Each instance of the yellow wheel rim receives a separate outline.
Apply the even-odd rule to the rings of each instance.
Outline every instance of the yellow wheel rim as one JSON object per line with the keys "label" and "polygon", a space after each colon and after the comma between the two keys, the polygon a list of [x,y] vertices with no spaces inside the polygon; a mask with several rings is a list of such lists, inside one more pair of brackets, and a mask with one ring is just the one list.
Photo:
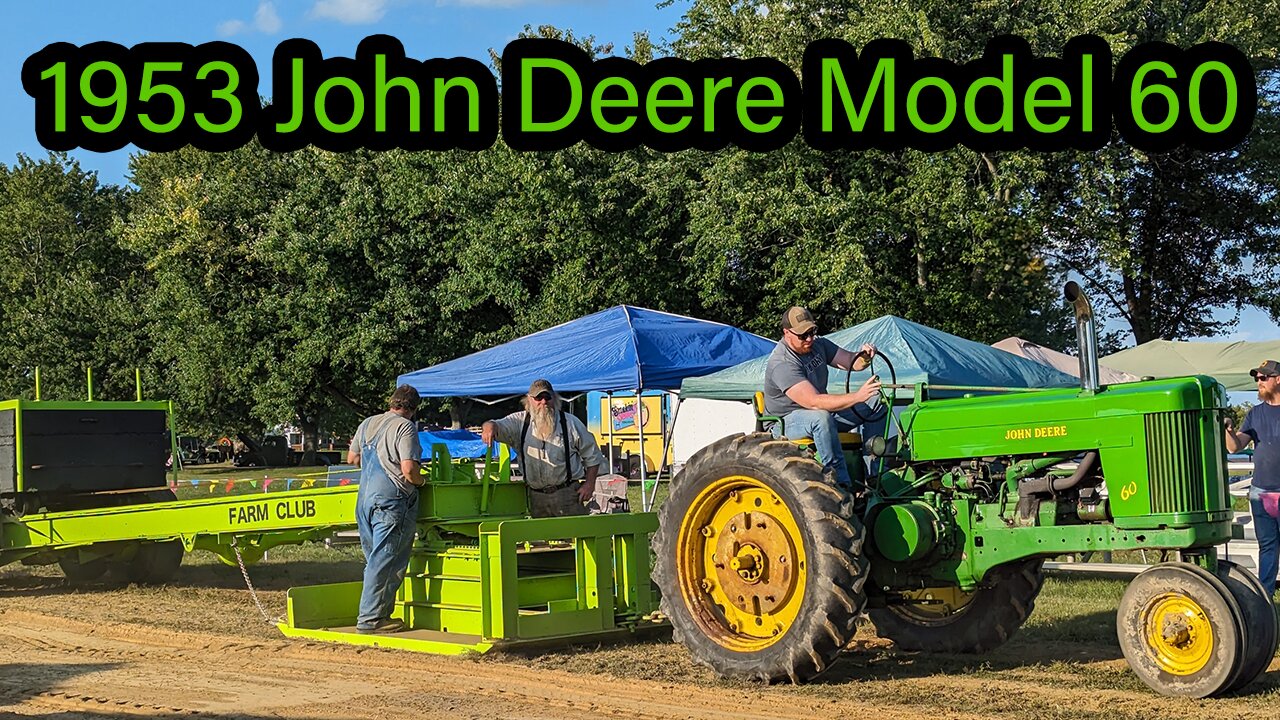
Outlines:
{"label": "yellow wheel rim", "polygon": [[1191,598],[1181,594],[1165,593],[1152,598],[1147,604],[1142,615],[1144,634],[1147,645],[1153,652],[1155,662],[1163,671],[1180,676],[1189,676],[1201,671],[1207,664],[1212,656],[1215,640],[1211,623],[1204,609]]}
{"label": "yellow wheel rim", "polygon": [[975,596],[974,592],[966,592],[955,586],[946,586],[916,590],[902,593],[907,602],[889,606],[893,611],[915,623],[923,625],[947,624],[968,609]]}
{"label": "yellow wheel rim", "polygon": [[681,522],[676,547],[680,589],[684,600],[704,635],[723,647],[740,652],[755,652],[776,643],[796,621],[804,596],[807,561],[799,528],[790,510],[774,491],[760,481],[747,476],[729,476],[710,483],[694,500]]}

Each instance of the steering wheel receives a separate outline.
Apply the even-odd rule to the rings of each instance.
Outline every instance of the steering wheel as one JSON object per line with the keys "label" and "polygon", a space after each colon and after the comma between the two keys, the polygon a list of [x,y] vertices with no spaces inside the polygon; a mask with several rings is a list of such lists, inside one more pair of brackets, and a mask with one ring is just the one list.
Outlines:
{"label": "steering wheel", "polygon": [[[890,375],[889,391],[887,393],[883,385],[877,394],[880,401],[880,413],[872,408],[872,416],[868,418],[864,416],[856,409],[856,405],[849,408],[859,421],[865,424],[881,419],[890,412],[896,399],[896,373],[892,363],[884,353],[877,349],[868,362],[867,370],[873,371],[871,375],[875,375],[874,369],[875,357],[879,356],[887,367]],[[852,369],[846,373],[845,394],[850,393]],[[888,429],[886,424],[886,435]]]}

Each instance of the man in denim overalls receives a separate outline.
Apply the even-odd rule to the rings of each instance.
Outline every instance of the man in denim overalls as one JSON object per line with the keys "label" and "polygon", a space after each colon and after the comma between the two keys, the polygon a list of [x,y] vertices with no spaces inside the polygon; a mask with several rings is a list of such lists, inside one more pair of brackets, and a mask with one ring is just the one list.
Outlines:
{"label": "man in denim overalls", "polygon": [[391,395],[388,412],[367,418],[361,424],[352,440],[346,462],[362,467],[356,509],[356,519],[366,564],[356,629],[361,633],[383,633],[398,632],[404,629],[403,620],[391,618],[397,592],[406,570],[415,534],[419,497],[418,488],[426,481],[420,470],[421,447],[413,418],[420,401],[419,394],[411,385],[401,385]]}
{"label": "man in denim overalls", "polygon": [[1280,437],[1280,363],[1274,360],[1267,360],[1249,372],[1257,384],[1260,403],[1249,410],[1239,432],[1235,431],[1228,418],[1225,443],[1228,452],[1235,453],[1252,443],[1256,444],[1253,458],[1254,470],[1249,495],[1252,516],[1259,547],[1259,578],[1268,590],[1274,591],[1280,566]]}

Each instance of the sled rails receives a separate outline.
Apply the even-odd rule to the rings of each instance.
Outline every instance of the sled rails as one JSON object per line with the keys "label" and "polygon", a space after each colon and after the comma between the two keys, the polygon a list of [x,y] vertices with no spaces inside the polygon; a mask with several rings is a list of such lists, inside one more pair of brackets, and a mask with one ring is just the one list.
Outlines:
{"label": "sled rails", "polygon": [[111,563],[141,564],[150,566],[128,575],[128,579],[143,582],[165,582],[179,566],[182,553],[197,550],[211,551],[228,564],[236,565],[236,549],[245,562],[255,562],[271,547],[324,539],[337,531],[354,527],[357,484],[343,486],[187,500],[176,500],[0,517],[0,566],[18,561],[28,564],[60,564],[70,580],[92,580],[108,570]]}

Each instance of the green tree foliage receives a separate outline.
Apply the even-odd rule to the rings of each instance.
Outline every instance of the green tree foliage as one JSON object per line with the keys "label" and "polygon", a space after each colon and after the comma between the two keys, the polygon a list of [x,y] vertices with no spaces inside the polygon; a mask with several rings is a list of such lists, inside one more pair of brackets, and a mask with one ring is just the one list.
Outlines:
{"label": "green tree foliage", "polygon": [[1280,265],[1275,262],[1273,249],[1280,226],[1280,147],[1279,74],[1280,22],[1275,3],[1256,5],[1201,2],[1143,4],[1127,7],[1110,21],[1116,26],[1133,29],[1112,47],[1118,55],[1139,42],[1158,40],[1185,47],[1210,40],[1232,43],[1251,58],[1261,99],[1254,128],[1243,143],[1227,151],[1210,153],[1181,149],[1165,153],[1143,153],[1118,142],[1095,154],[1062,154],[1053,159],[1053,171],[1045,175],[1038,206],[1054,258],[1089,280],[1095,290],[1132,332],[1137,341],[1215,336],[1233,328],[1237,317],[1221,321],[1213,317],[1222,308],[1258,307],[1280,323]]}
{"label": "green tree foliage", "polygon": [[[701,177],[703,188],[691,209],[689,244],[700,261],[688,269],[708,306],[759,332],[775,332],[780,311],[792,303],[810,304],[830,329],[892,313],[987,343],[1015,333],[1058,348],[1071,341],[1056,289],[1059,276],[1041,257],[1036,227],[1018,207],[1042,170],[1037,155],[980,153],[962,148],[931,154],[913,150],[817,153],[798,140],[781,150],[762,155],[727,149],[710,158]],[[921,54],[966,60],[979,54],[992,34],[1033,30],[1038,22],[983,4],[919,3],[872,5],[861,3],[799,2],[784,5],[712,0],[695,2],[679,25],[673,52],[685,57],[778,57],[798,71],[805,46],[816,38],[839,37],[858,45],[880,36],[906,39]]]}
{"label": "green tree foliage", "polygon": [[171,371],[183,407],[197,408],[187,420],[203,430],[292,422],[301,425],[310,442],[319,428],[350,431],[360,416],[377,411],[385,402],[393,376],[415,366],[409,359],[435,317],[417,301],[419,283],[430,283],[430,262],[414,252],[401,222],[383,203],[389,193],[370,153],[337,154],[314,150],[275,155],[254,144],[229,153],[211,154],[192,151],[137,157],[134,168],[138,190],[125,234],[128,245],[145,255],[157,289],[148,313],[157,354]]}
{"label": "green tree foliage", "polygon": [[[851,158],[829,153],[815,164],[847,168],[825,176],[847,180],[830,188],[776,177],[761,183],[803,199],[811,189],[862,225],[837,224],[845,241],[860,244],[861,251],[826,252],[809,248],[800,253],[821,269],[841,269],[849,280],[818,292],[799,287],[841,318],[862,319],[880,308],[985,341],[1008,330],[1057,346],[1070,344],[1055,291],[1064,272],[1086,277],[1100,308],[1111,308],[1140,342],[1154,338],[1184,338],[1217,334],[1235,325],[1212,319],[1217,310],[1253,305],[1279,317],[1277,265],[1266,251],[1276,236],[1276,67],[1280,29],[1276,4],[1107,0],[1072,3],[1050,0],[1009,5],[923,0],[886,4],[805,0],[783,4],[729,0],[696,0],[676,28],[675,53],[688,57],[771,55],[797,67],[805,44],[819,37],[840,37],[858,46],[878,37],[904,38],[918,53],[963,62],[980,55],[988,38],[1005,33],[1026,37],[1037,54],[1057,55],[1068,38],[1089,32],[1107,39],[1117,57],[1140,42],[1162,41],[1185,47],[1210,39],[1232,43],[1252,58],[1263,97],[1256,127],[1245,144],[1226,153],[1176,152],[1147,155],[1119,142],[1094,153],[978,153],[961,148],[937,154],[867,152]],[[801,169],[803,148],[796,147],[748,165]],[[785,258],[756,262],[780,268],[773,280],[795,286],[805,277]],[[744,240],[763,250],[795,244],[781,231],[773,239]],[[834,297],[842,286],[863,298],[860,304]],[[806,212],[780,211],[775,197],[772,211],[782,216],[815,218]],[[732,196],[720,204],[731,208],[740,198]],[[736,165],[721,157],[719,167]],[[866,205],[853,210],[855,197]]]}
{"label": "green tree foliage", "polygon": [[52,154],[38,161],[19,155],[13,167],[0,165],[0,285],[5,297],[0,309],[0,333],[6,349],[0,359],[0,397],[34,397],[34,369],[40,367],[43,399],[85,399],[87,388],[86,368],[94,372],[95,397],[103,399],[132,399],[134,395],[134,368],[144,364],[147,348],[135,299],[146,292],[138,259],[117,245],[111,231],[123,212],[125,193],[119,188],[100,185],[95,173],[87,172],[65,154]]}
{"label": "green tree foliage", "polygon": [[[18,163],[0,173],[0,276],[9,297],[0,315],[0,331],[11,346],[0,375],[8,396],[30,388],[29,368],[41,365],[49,389],[79,388],[85,365],[93,365],[105,390],[127,398],[132,366],[147,367],[148,395],[174,398],[185,431],[257,429],[283,422],[344,433],[384,404],[394,377],[624,302],[692,315],[775,335],[780,312],[791,304],[809,304],[829,330],[890,313],[987,343],[1014,334],[1057,348],[1074,344],[1070,315],[1058,293],[1068,272],[1092,282],[1095,305],[1111,305],[1138,337],[1191,337],[1228,329],[1211,319],[1216,308],[1252,305],[1277,313],[1276,265],[1268,252],[1276,222],[1275,9],[1218,2],[1154,3],[1114,0],[1001,4],[915,0],[886,4],[797,0],[783,4],[729,0],[694,0],[675,28],[675,42],[656,51],[644,33],[622,52],[641,61],[663,52],[689,58],[771,56],[798,69],[804,46],[815,38],[840,37],[858,46],[878,37],[904,38],[920,54],[967,61],[998,33],[1021,34],[1039,54],[1056,54],[1074,34],[1099,33],[1120,53],[1144,40],[1161,39],[1184,46],[1213,37],[1245,48],[1263,79],[1264,108],[1247,143],[1229,152],[1142,154],[1118,142],[1099,152],[818,152],[798,140],[775,152],[600,152],[581,144],[558,152],[518,153],[500,143],[483,152],[268,152],[255,144],[218,155],[190,150],[134,157],[134,192],[103,186],[64,156]],[[524,33],[576,42],[597,58],[614,48],[551,26]],[[452,400],[427,408],[466,421],[466,406]]]}

